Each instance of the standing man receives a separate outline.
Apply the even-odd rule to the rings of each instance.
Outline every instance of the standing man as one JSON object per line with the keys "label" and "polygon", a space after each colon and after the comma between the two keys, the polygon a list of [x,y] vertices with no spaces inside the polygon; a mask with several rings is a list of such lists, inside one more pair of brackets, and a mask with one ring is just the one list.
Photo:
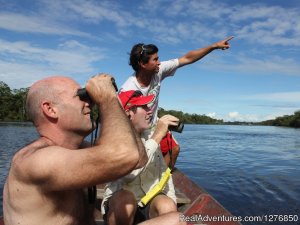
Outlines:
{"label": "standing man", "polygon": [[[159,61],[158,48],[152,44],[147,45],[140,43],[133,46],[130,55],[129,63],[135,71],[133,75],[129,77],[125,83],[121,86],[120,92],[131,90],[140,90],[145,95],[149,95],[153,94],[155,98],[151,107],[153,113],[153,117],[151,123],[152,127],[150,131],[148,131],[149,134],[153,132],[158,116],[158,110],[159,94],[162,80],[169,76],[173,76],[178,68],[195,62],[199,60],[211,52],[216,49],[220,49],[224,50],[230,47],[229,41],[233,38],[232,36],[206,47],[191,51],[187,53],[179,58],[161,62]],[[173,169],[180,150],[179,145],[169,132],[160,144],[164,156],[167,164]]]}

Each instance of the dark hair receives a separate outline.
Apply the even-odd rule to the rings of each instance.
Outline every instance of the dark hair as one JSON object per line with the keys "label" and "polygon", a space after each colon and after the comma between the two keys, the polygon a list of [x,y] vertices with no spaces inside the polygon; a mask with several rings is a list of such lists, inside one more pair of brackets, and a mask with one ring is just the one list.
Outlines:
{"label": "dark hair", "polygon": [[133,46],[130,54],[129,65],[131,65],[133,69],[137,72],[139,69],[139,62],[147,63],[152,55],[158,52],[158,47],[152,44],[146,45],[142,43],[140,43]]}

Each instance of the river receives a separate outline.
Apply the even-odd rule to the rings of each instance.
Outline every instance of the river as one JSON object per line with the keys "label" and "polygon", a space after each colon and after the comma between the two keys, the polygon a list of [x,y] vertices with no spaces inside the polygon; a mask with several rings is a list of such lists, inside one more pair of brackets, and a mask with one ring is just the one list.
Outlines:
{"label": "river", "polygon": [[[288,215],[297,215],[298,223],[286,222],[278,222],[262,223],[275,225],[280,224],[300,224],[300,129],[264,126],[195,125],[185,125],[183,133],[174,135],[182,147],[176,166],[208,192],[233,214],[237,216]],[[0,216],[2,212],[2,193],[4,181],[13,155],[20,147],[36,138],[37,134],[32,126],[6,126],[0,125],[0,175],[1,207]],[[250,225],[258,224],[257,222],[242,223]]]}

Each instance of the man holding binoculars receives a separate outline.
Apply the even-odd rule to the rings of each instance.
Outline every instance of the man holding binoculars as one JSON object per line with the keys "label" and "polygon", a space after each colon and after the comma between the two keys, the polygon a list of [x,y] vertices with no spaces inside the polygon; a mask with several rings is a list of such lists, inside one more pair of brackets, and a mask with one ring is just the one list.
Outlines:
{"label": "man holding binoculars", "polygon": [[148,156],[148,161],[144,167],[139,169],[134,170],[128,175],[110,183],[106,186],[102,206],[102,211],[109,225],[130,225],[145,219],[154,218],[170,212],[177,212],[176,197],[170,169],[166,165],[160,149],[159,144],[168,131],[168,126],[178,126],[179,119],[171,115],[165,115],[158,120],[156,128],[151,137],[143,135],[144,131],[149,128],[151,122],[152,112],[148,106],[154,99],[154,95],[145,96],[139,91],[130,90],[119,93],[119,98],[125,112],[132,124],[137,134],[141,136]]}
{"label": "man holding binoculars", "polygon": [[[94,204],[90,204],[84,190],[99,183],[106,183],[124,176],[133,170],[144,166],[148,159],[143,145],[130,124],[119,102],[110,75],[102,74],[93,77],[86,83],[86,89],[90,98],[81,100],[77,94],[80,85],[70,78],[61,76],[49,77],[36,82],[31,87],[27,95],[26,110],[29,118],[34,124],[39,135],[38,139],[19,150],[13,157],[10,170],[5,183],[3,193],[3,201],[4,221],[5,225],[16,225],[29,224],[33,225],[48,224],[72,225],[77,224],[95,225],[94,216]],[[91,133],[93,126],[90,116],[92,103],[96,105],[101,113],[101,132],[93,147],[83,142],[85,137]],[[151,221],[146,221],[145,224],[179,224],[178,214],[169,214]]]}

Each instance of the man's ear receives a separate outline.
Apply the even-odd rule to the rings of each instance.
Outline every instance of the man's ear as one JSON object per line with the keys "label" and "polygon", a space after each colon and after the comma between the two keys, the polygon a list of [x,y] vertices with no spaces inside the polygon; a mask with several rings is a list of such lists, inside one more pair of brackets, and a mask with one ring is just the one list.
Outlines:
{"label": "man's ear", "polygon": [[133,111],[129,110],[126,110],[125,113],[129,119],[130,121],[131,119],[131,112]]}
{"label": "man's ear", "polygon": [[141,61],[139,61],[139,67],[141,68],[145,68],[145,64]]}
{"label": "man's ear", "polygon": [[44,101],[46,102],[42,102],[42,108],[43,112],[47,117],[54,118],[56,119],[58,116],[57,112],[57,108],[50,102]]}

